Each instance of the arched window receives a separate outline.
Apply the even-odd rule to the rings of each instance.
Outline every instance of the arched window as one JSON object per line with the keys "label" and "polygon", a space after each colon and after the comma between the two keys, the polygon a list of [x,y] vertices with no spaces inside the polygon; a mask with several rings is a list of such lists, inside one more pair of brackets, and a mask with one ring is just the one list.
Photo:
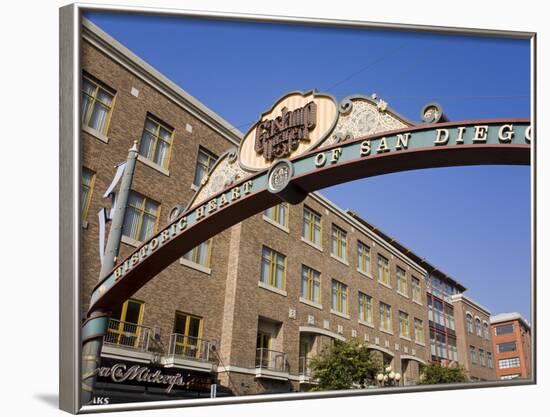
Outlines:
{"label": "arched window", "polygon": [[471,314],[469,313],[466,314],[467,331],[468,333],[473,334],[473,318]]}
{"label": "arched window", "polygon": [[483,334],[485,339],[489,340],[489,324],[486,322],[484,322],[483,325]]}
{"label": "arched window", "polygon": [[476,317],[475,322],[476,328],[476,332],[477,336],[482,336],[481,321],[480,319]]}

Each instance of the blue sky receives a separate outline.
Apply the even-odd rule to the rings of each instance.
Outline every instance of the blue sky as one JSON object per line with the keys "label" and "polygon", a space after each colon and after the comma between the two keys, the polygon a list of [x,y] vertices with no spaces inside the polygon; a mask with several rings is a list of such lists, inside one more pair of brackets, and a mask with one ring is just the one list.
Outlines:
{"label": "blue sky", "polygon": [[[86,16],[139,56],[242,131],[246,131],[275,100],[288,91],[317,89],[332,94],[339,100],[350,94],[377,94],[395,110],[413,121],[418,121],[421,108],[431,100],[440,103],[451,121],[488,118],[529,117],[530,41],[391,31],[250,23],[122,14],[91,13]],[[495,313],[517,311],[530,320],[530,167],[500,166],[479,166],[420,170],[374,177],[325,189],[321,192],[342,208],[351,208],[466,286],[470,296]]]}

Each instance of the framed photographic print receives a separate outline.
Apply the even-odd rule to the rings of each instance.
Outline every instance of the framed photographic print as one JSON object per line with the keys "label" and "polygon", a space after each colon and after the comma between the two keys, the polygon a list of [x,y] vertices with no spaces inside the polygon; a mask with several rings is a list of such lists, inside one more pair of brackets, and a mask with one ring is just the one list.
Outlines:
{"label": "framed photographic print", "polygon": [[60,171],[61,243],[60,407],[72,413],[408,392],[531,384],[535,382],[534,272],[533,185],[535,180],[534,33],[215,13],[71,4],[60,9],[61,127]]}

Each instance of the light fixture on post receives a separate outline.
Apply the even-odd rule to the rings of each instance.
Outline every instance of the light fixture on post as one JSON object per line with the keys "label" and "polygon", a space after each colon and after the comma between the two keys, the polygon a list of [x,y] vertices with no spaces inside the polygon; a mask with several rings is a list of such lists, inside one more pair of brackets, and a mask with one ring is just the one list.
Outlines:
{"label": "light fixture on post", "polygon": [[380,387],[390,387],[399,386],[399,382],[401,379],[401,374],[397,372],[397,373],[393,371],[391,366],[387,366],[382,372],[378,373],[376,379],[378,382]]}

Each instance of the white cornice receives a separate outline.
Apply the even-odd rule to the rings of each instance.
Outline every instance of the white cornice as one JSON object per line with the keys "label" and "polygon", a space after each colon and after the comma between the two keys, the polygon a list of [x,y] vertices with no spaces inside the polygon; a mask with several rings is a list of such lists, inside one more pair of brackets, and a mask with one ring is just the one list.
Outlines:
{"label": "white cornice", "polygon": [[508,313],[501,313],[490,317],[490,323],[493,324],[516,320],[522,322],[522,323],[526,328],[530,329],[530,323],[522,317],[520,313],[516,312],[512,312]]}
{"label": "white cornice", "polygon": [[491,314],[489,309],[485,307],[471,299],[467,297],[463,294],[456,294],[451,296],[452,303],[461,301],[465,303],[466,303],[482,312],[488,316]]}
{"label": "white cornice", "polygon": [[179,106],[206,124],[236,146],[238,146],[243,135],[240,131],[162,74],[86,18],[82,18],[82,38],[119,64],[167,97]]}

